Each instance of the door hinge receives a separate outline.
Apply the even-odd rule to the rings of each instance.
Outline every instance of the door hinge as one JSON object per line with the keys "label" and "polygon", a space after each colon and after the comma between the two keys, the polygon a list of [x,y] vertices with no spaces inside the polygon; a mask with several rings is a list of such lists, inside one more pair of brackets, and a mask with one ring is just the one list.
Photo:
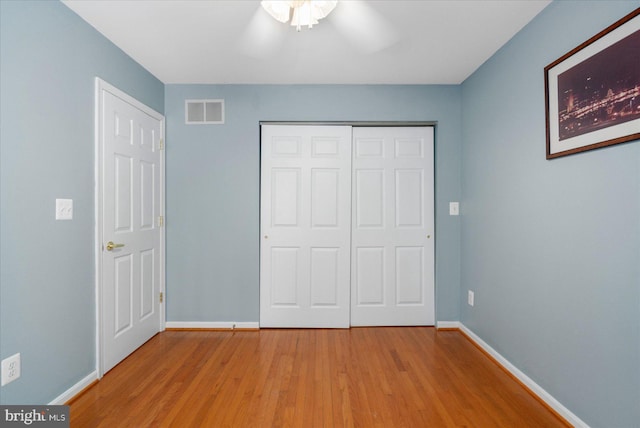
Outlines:
{"label": "door hinge", "polygon": [[164,221],[163,216],[159,216],[158,219],[158,227],[163,227],[164,223]]}
{"label": "door hinge", "polygon": [[161,138],[159,141],[159,150],[164,150],[164,140]]}
{"label": "door hinge", "polygon": [[163,304],[163,292],[160,292],[159,299],[161,304],[162,302]]}

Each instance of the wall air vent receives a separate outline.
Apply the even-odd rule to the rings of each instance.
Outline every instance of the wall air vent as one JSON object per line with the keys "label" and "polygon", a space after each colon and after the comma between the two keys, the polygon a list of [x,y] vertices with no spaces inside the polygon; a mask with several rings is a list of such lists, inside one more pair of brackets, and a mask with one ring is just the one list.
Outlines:
{"label": "wall air vent", "polygon": [[185,124],[224,124],[224,100],[220,99],[202,99],[200,100],[185,100]]}

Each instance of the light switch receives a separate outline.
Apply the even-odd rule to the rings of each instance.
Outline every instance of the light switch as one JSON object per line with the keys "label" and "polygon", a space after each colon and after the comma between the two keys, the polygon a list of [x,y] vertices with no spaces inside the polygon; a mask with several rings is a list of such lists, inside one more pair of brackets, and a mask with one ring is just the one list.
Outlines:
{"label": "light switch", "polygon": [[459,202],[450,202],[449,207],[449,214],[452,216],[458,216],[459,214]]}
{"label": "light switch", "polygon": [[56,199],[56,210],[55,214],[56,216],[56,220],[71,220],[73,217],[73,199]]}

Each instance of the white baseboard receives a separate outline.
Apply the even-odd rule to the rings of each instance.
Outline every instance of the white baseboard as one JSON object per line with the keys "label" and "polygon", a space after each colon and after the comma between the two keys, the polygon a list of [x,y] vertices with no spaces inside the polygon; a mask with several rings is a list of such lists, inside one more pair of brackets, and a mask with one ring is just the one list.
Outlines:
{"label": "white baseboard", "polygon": [[236,329],[259,329],[259,322],[195,322],[167,321],[165,325],[167,329],[175,328],[176,329],[227,329],[231,330]]}
{"label": "white baseboard", "polygon": [[97,375],[97,371],[94,371],[81,380],[66,391],[57,397],[48,404],[51,405],[63,405],[78,394],[84,389],[98,379]]}
{"label": "white baseboard", "polygon": [[[565,407],[550,394],[515,366],[468,328],[463,324],[458,321],[459,329],[472,340],[481,348],[490,355],[506,370],[514,376],[550,407],[576,428],[590,428],[587,424]],[[439,322],[437,328],[441,328]]]}
{"label": "white baseboard", "polygon": [[461,329],[461,323],[458,321],[437,321],[436,326],[437,329]]}

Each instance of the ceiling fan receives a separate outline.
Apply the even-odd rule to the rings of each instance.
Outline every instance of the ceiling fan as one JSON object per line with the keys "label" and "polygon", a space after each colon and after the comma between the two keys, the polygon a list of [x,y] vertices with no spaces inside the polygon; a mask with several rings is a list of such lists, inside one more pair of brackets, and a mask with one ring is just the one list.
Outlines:
{"label": "ceiling fan", "polygon": [[302,26],[306,26],[310,29],[333,10],[337,4],[337,0],[290,0],[286,1],[278,0],[262,0],[261,5],[270,15],[278,21],[284,23],[291,21],[291,25],[296,27],[296,31],[300,31]]}
{"label": "ceiling fan", "polygon": [[281,25],[289,22],[299,32],[305,28],[312,29],[322,19],[326,18],[327,25],[332,25],[355,49],[366,54],[371,54],[382,50],[398,42],[397,32],[385,17],[364,0],[351,0],[345,1],[329,0],[262,0],[241,40],[241,44],[245,53],[249,56],[257,58],[266,57],[276,52],[286,37],[295,37],[287,35],[291,32],[289,25]]}

